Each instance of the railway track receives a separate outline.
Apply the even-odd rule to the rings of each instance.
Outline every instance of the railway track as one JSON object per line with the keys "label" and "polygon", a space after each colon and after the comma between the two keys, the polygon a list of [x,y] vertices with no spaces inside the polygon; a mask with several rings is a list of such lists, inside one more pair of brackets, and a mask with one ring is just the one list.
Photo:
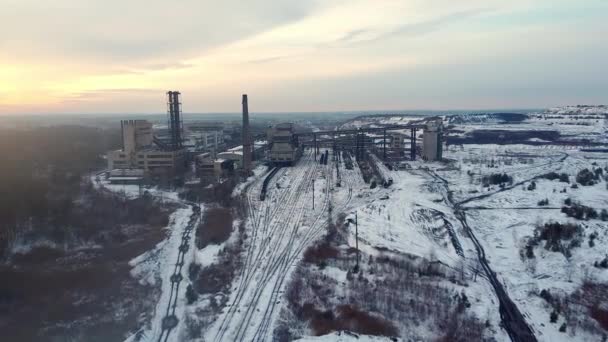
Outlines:
{"label": "railway track", "polygon": [[[273,192],[273,197],[263,202],[257,200],[256,196],[252,195],[251,188],[247,193],[249,212],[257,216],[250,216],[251,231],[252,236],[236,294],[228,310],[224,316],[213,340],[218,341],[224,340],[229,330],[234,328],[237,324],[241,327],[243,319],[238,320],[242,316],[239,309],[245,304],[252,303],[266,283],[268,276],[272,270],[271,266],[276,265],[273,256],[281,247],[281,239],[294,216],[290,211],[286,210],[279,211],[279,205],[273,205],[274,202],[289,206],[297,213],[296,206],[299,193],[303,192],[312,174],[307,167],[299,167],[289,170],[292,174],[292,187],[295,183],[296,189],[284,188]],[[271,240],[277,244],[274,248],[268,248]],[[245,318],[250,317],[249,310],[244,313]],[[236,336],[228,336],[229,340],[236,340]],[[307,159],[302,162],[307,164]],[[253,275],[257,275],[256,280]]]}
{"label": "railway track", "polygon": [[[213,331],[210,339],[216,341],[265,341],[271,339],[272,328],[289,274],[290,269],[300,258],[305,248],[325,233],[327,213],[330,206],[335,168],[329,161],[327,165],[319,165],[314,160],[310,150],[295,167],[278,171],[266,184],[268,189],[265,200],[261,201],[256,195],[263,185],[261,179],[248,189],[246,195],[247,211],[250,215],[248,221],[251,236],[245,257],[244,266],[239,274],[239,279],[232,302],[217,324],[217,330]],[[313,178],[320,187],[315,190],[316,198],[322,198],[313,211],[311,207]],[[285,175],[291,180],[290,186],[275,189],[271,184],[278,182]],[[351,193],[339,206],[339,209],[346,208],[352,197]],[[346,178],[345,183],[351,183]]]}

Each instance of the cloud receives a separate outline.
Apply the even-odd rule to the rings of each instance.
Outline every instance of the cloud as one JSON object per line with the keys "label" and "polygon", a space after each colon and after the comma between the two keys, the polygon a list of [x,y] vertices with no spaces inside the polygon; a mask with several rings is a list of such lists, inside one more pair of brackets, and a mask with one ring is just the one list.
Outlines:
{"label": "cloud", "polygon": [[250,60],[245,63],[252,64],[263,64],[277,61],[286,59],[291,57],[293,56],[285,55],[283,56],[277,56],[267,57],[251,60]]}
{"label": "cloud", "polygon": [[478,8],[469,10],[456,12],[421,22],[403,24],[397,28],[376,38],[375,40],[383,39],[396,36],[418,36],[433,32],[442,29],[446,29],[450,24],[458,22],[478,16],[482,14],[490,12],[490,10],[486,8]]}
{"label": "cloud", "polygon": [[[608,32],[600,10],[594,10],[595,15],[585,14],[587,7],[567,0],[470,0],[464,1],[442,0],[259,0],[241,1],[183,0],[172,2],[161,0],[57,0],[51,1],[5,0],[0,20],[0,104],[31,108],[30,103],[36,103],[50,111],[140,111],[164,109],[164,90],[174,88],[183,91],[187,105],[195,111],[238,111],[238,97],[244,92],[250,93],[263,110],[316,110],[381,106],[392,104],[407,106],[433,99],[438,92],[447,103],[459,104],[447,95],[465,89],[465,85],[471,86],[467,99],[477,96],[481,102],[498,96],[482,91],[504,83],[507,77],[533,78],[538,88],[556,75],[562,75],[565,84],[584,84],[584,80],[605,69],[602,39]],[[590,73],[571,73],[580,62]],[[493,68],[506,70],[492,79],[487,78]],[[559,21],[546,11],[551,8],[560,13]],[[513,81],[509,93],[523,95],[514,90],[520,83]],[[527,74],[520,75],[522,60],[526,60]],[[548,67],[554,60],[565,60],[559,67]],[[70,101],[69,106],[53,105],[62,100]],[[504,57],[504,66],[492,62]],[[605,92],[605,83],[599,82],[597,87]],[[466,65],[466,76],[459,72]],[[477,89],[471,85],[480,80]]]}
{"label": "cloud", "polygon": [[335,41],[335,42],[340,43],[346,43],[350,42],[354,40],[358,37],[370,31],[367,29],[356,29],[348,32],[341,37],[336,40]]}
{"label": "cloud", "polygon": [[9,5],[4,5],[0,15],[0,50],[11,51],[12,58],[35,60],[41,58],[66,60],[70,59],[76,62],[111,63],[130,65],[143,62],[169,63],[198,55],[213,48],[249,37],[277,26],[301,19],[313,11],[317,1],[261,0],[242,1],[238,0],[183,0],[175,2],[160,0],[134,0],[128,1],[106,0],[83,1],[79,0],[58,0],[43,2],[32,0],[9,1]]}

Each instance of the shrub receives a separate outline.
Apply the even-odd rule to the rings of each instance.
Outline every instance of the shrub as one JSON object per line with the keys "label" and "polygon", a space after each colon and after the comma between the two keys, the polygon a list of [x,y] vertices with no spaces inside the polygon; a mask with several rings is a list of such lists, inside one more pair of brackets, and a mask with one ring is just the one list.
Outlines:
{"label": "shrub", "polygon": [[189,284],[187,287],[186,291],[186,295],[187,303],[190,304],[194,303],[198,298],[198,294],[194,291],[192,285]]}
{"label": "shrub", "polygon": [[321,266],[326,266],[326,259],[333,259],[337,258],[339,254],[339,250],[326,242],[322,242],[321,244],[315,245],[310,247],[305,251],[304,256],[304,261],[308,263],[314,263]]}
{"label": "shrub", "polygon": [[550,322],[552,323],[556,323],[559,316],[559,314],[554,310],[553,310],[550,315]]}
{"label": "shrub", "polygon": [[499,174],[501,173],[497,173],[487,176],[483,176],[482,181],[483,186],[495,185],[509,183],[507,184],[512,184],[513,180],[511,176],[510,176],[505,173]]}
{"label": "shrub", "polygon": [[594,262],[594,266],[597,268],[604,268],[604,269],[608,268],[608,257],[607,255],[604,259],[599,262]]}
{"label": "shrub", "polygon": [[552,303],[553,299],[553,297],[548,289],[542,289],[540,293],[540,297],[544,299],[549,303]]}
{"label": "shrub", "polygon": [[537,182],[533,181],[528,185],[527,190],[532,191],[536,189],[536,183]]}
{"label": "shrub", "polygon": [[554,180],[558,179],[560,182],[569,183],[569,178],[568,174],[564,173],[559,174],[555,172],[549,172],[549,173],[542,175],[539,177],[544,178],[550,180]]}
{"label": "shrub", "polygon": [[549,200],[547,198],[543,200],[541,200],[537,203],[539,207],[540,206],[545,206],[549,204]]}
{"label": "shrub", "polygon": [[562,332],[566,332],[566,323],[564,323],[560,326],[559,331]]}
{"label": "shrub", "polygon": [[594,306],[591,310],[591,317],[597,321],[604,330],[608,330],[608,310],[602,309],[598,306]]}
{"label": "shrub", "polygon": [[[532,246],[541,241],[546,241],[544,248],[556,252],[562,252],[566,257],[570,257],[570,249],[580,246],[580,238],[582,234],[582,228],[578,225],[567,223],[563,224],[554,222],[550,222],[536,228],[534,234],[535,236],[528,242],[528,246]],[[569,241],[569,244],[565,244],[564,241]]]}
{"label": "shrub", "polygon": [[561,212],[566,214],[568,217],[572,217],[581,220],[598,219],[598,214],[596,210],[590,207],[585,206],[575,202],[571,202],[571,206],[566,206],[562,207]]}
{"label": "shrub", "polygon": [[534,246],[530,244],[527,244],[526,247],[526,257],[529,259],[531,259],[535,257],[534,252]]}
{"label": "shrub", "polygon": [[599,177],[599,175],[593,172],[586,168],[580,171],[579,171],[576,177],[576,181],[582,185],[585,186],[590,186],[595,184]]}
{"label": "shrub", "polygon": [[608,221],[608,211],[606,209],[602,209],[600,215],[601,216],[599,216],[602,221]]}
{"label": "shrub", "polygon": [[211,207],[205,211],[203,218],[196,232],[196,242],[197,248],[201,249],[210,244],[221,244],[229,238],[232,232],[234,219],[231,209],[220,207]]}

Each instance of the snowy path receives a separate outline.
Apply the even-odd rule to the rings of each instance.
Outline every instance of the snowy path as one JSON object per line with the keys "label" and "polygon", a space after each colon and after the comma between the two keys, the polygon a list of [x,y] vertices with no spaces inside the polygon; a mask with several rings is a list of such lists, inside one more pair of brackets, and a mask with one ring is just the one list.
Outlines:
{"label": "snowy path", "polygon": [[[292,268],[301,256],[305,248],[325,233],[335,174],[335,165],[331,161],[326,165],[320,165],[315,161],[313,151],[307,151],[295,167],[281,169],[270,182],[266,201],[259,201],[259,193],[263,179],[257,180],[247,191],[248,220],[247,225],[249,239],[245,255],[244,265],[235,284],[228,306],[206,335],[206,340],[217,341],[263,341],[272,340],[273,326],[278,314],[284,291]],[[350,201],[350,196],[338,201],[341,209]],[[314,181],[314,210],[313,207],[313,179]]]}
{"label": "snowy path", "polygon": [[[140,329],[137,333],[126,338],[125,342],[139,341],[154,342],[167,342],[179,341],[179,332],[184,326],[184,312],[186,304],[185,294],[186,286],[183,282],[185,278],[181,271],[188,266],[186,260],[192,260],[194,250],[191,235],[201,217],[201,210],[197,204],[179,199],[176,192],[169,192],[155,188],[147,191],[162,201],[174,202],[180,206],[170,217],[169,227],[165,228],[169,231],[166,239],[157,244],[155,248],[133,259],[128,263],[133,267],[131,274],[143,283],[154,284],[160,280],[161,294],[150,322],[150,327]],[[136,198],[140,195],[138,185],[113,185],[95,179],[94,183],[98,189],[123,195],[127,198]]]}

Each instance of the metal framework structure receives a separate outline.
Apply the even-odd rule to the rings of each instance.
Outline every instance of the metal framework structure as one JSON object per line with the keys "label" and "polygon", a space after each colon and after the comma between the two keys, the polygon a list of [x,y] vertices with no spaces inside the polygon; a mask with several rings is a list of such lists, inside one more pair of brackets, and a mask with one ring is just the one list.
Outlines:
{"label": "metal framework structure", "polygon": [[[343,130],[323,131],[299,133],[294,134],[295,138],[304,137],[312,137],[312,142],[302,142],[303,145],[312,145],[315,152],[315,160],[319,150],[319,145],[331,145],[334,149],[338,146],[354,149],[356,159],[359,160],[364,157],[365,149],[370,146],[377,148],[377,144],[372,141],[365,133],[382,133],[383,138],[381,143],[383,159],[387,160],[387,131],[405,130],[409,130],[410,134],[410,159],[415,161],[417,152],[416,139],[416,133],[418,129],[422,129],[426,126],[423,124],[411,124],[407,125],[396,125],[372,128],[364,128]],[[329,139],[318,139],[318,136],[329,136]],[[345,136],[353,138],[339,139]]]}
{"label": "metal framework structure", "polygon": [[181,117],[181,111],[180,92],[176,91],[167,91],[167,105],[168,123],[168,127],[170,139],[170,148],[173,150],[177,150],[182,148],[182,143],[183,139],[182,137],[183,125]]}

